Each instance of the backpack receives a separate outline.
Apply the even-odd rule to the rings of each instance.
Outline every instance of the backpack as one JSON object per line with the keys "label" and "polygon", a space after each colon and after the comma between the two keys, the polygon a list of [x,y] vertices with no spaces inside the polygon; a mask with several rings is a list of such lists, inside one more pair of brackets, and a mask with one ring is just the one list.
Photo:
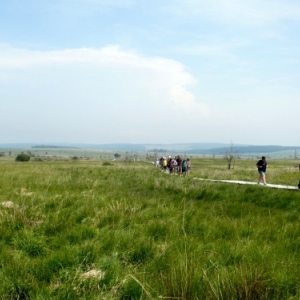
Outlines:
{"label": "backpack", "polygon": [[185,160],[183,160],[182,164],[182,168],[185,169],[187,168],[187,161]]}

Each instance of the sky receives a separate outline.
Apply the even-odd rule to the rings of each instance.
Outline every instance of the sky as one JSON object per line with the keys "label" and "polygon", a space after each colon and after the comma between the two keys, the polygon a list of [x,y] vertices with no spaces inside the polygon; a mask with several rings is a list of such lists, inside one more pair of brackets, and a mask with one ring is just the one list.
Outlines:
{"label": "sky", "polygon": [[300,33],[300,2],[296,0],[151,0],[0,0],[0,124],[1,128],[0,143],[89,143],[94,144],[117,143],[165,143],[215,143],[296,146],[300,146]]}

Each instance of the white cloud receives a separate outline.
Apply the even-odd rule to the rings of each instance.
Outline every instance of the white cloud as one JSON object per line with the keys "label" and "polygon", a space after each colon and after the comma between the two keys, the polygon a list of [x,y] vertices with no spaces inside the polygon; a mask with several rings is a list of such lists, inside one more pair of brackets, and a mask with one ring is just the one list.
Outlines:
{"label": "white cloud", "polygon": [[185,111],[187,116],[193,114],[209,115],[210,111],[210,110],[209,106],[203,103],[200,103],[196,102],[195,95],[190,92],[185,88],[182,86],[175,86],[170,92],[170,97],[172,105],[177,109],[181,109],[181,110]]}
{"label": "white cloud", "polygon": [[[0,99],[10,99],[7,108],[7,115],[14,114],[16,120],[15,124],[17,133],[17,127],[22,127],[24,131],[30,131],[33,136],[39,132],[51,132],[47,128],[52,127],[52,136],[66,135],[65,131],[70,139],[70,132],[77,130],[79,124],[82,131],[86,131],[93,135],[101,135],[105,127],[110,126],[110,137],[106,137],[106,142],[119,142],[122,135],[123,141],[137,141],[139,137],[144,136],[145,142],[149,142],[148,138],[152,136],[155,141],[155,132],[163,128],[180,128],[181,123],[176,121],[185,116],[197,121],[200,118],[209,116],[210,110],[207,104],[201,103],[190,89],[197,86],[197,81],[190,73],[186,71],[184,65],[176,61],[159,57],[148,57],[132,51],[123,51],[117,46],[109,46],[99,49],[80,48],[57,51],[32,51],[12,48],[2,45],[0,51]],[[2,118],[2,125],[7,126],[10,121],[9,117]],[[86,142],[87,136],[82,133]]]}

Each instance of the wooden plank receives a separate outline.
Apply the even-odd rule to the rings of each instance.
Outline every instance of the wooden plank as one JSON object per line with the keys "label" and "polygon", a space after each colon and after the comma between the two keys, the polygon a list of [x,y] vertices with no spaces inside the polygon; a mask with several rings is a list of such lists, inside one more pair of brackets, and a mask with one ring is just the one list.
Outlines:
{"label": "wooden plank", "polygon": [[267,184],[265,185],[261,183],[259,184],[256,182],[245,181],[231,180],[217,180],[211,179],[197,178],[193,178],[196,180],[208,181],[215,182],[226,183],[230,183],[244,185],[253,185],[265,187],[269,188],[284,189],[289,190],[293,190],[300,191],[300,189],[296,186],[281,185],[275,184]]}

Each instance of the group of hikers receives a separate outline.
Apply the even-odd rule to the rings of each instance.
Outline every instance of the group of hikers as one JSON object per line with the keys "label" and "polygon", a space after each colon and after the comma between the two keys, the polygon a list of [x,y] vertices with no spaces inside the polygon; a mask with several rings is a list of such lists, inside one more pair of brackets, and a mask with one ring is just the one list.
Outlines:
{"label": "group of hikers", "polygon": [[156,160],[154,164],[155,167],[159,167],[163,171],[167,173],[181,175],[189,175],[191,168],[191,162],[189,158],[181,158],[180,155],[176,155],[178,156],[172,158],[170,155],[168,158],[164,157],[160,157],[162,158]]}
{"label": "group of hikers", "polygon": [[[154,162],[154,167],[159,168],[164,172],[171,174],[174,174],[186,176],[190,174],[191,168],[191,162],[189,158],[182,158],[178,155],[174,157],[169,156],[168,158],[164,157],[162,157]],[[260,184],[261,182],[265,185],[267,185],[266,178],[266,173],[268,164],[265,156],[262,156],[261,158],[256,164],[258,171],[259,175],[257,183]],[[300,182],[299,180],[298,188],[300,189]],[[299,170],[300,168],[300,163],[299,165]]]}
{"label": "group of hikers", "polygon": [[[181,175],[185,175],[183,176],[189,175],[191,168],[191,162],[189,158],[181,158],[180,155],[176,155],[178,156],[172,158],[170,155],[167,159],[166,157],[162,157],[154,162],[154,167],[160,168],[162,171],[167,173]],[[266,173],[268,164],[267,163],[266,158],[267,157],[263,156],[261,158],[256,164],[258,171],[259,175],[257,183],[260,184],[261,182],[265,185],[267,185],[266,180]],[[298,188],[300,189],[300,182],[299,180]],[[300,169],[300,163],[299,165],[299,171]]]}
{"label": "group of hikers", "polygon": [[[189,175],[191,168],[191,162],[189,158],[182,158],[178,155],[174,157],[169,156],[168,158],[162,156],[159,160],[158,157],[154,163],[154,167],[160,168],[162,171],[170,174],[185,175]],[[256,165],[258,169],[259,176],[258,181],[258,185],[261,181],[265,186],[266,184],[266,180],[265,175],[267,167],[267,163],[266,158],[265,156],[261,156],[263,157],[258,161]]]}

